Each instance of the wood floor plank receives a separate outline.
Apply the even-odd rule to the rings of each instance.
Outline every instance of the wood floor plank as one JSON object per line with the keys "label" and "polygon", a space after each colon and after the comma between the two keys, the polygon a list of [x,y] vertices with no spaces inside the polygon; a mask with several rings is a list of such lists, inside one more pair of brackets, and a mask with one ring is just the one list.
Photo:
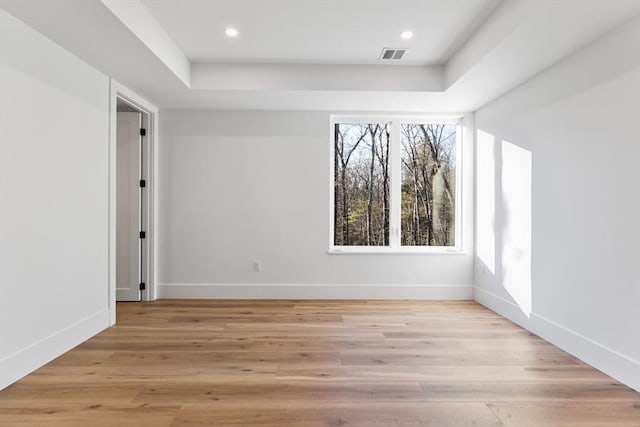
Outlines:
{"label": "wood floor plank", "polygon": [[120,303],[117,307],[117,324],[0,392],[0,426],[157,426],[161,427],[208,426],[433,426],[640,427],[640,394],[474,302],[464,301],[327,301],[163,300],[150,303]]}
{"label": "wood floor plank", "polygon": [[515,427],[640,427],[640,403],[626,402],[611,402],[607,403],[591,402],[494,402],[487,405],[495,413],[506,426]]}
{"label": "wood floor plank", "polygon": [[549,380],[544,382],[510,381],[475,381],[427,382],[420,384],[426,393],[426,400],[451,401],[531,401],[559,402],[563,401],[578,402],[612,402],[640,402],[640,396],[635,392],[617,382],[593,381],[553,381]]}
{"label": "wood floor plank", "polygon": [[578,365],[579,361],[573,357],[558,350],[547,350],[543,351],[514,352],[506,353],[489,351],[479,352],[450,352],[445,354],[441,353],[414,353],[408,352],[401,354],[388,352],[373,354],[369,352],[344,352],[341,357],[342,364],[347,366],[382,365],[481,365],[517,365],[540,366]]}
{"label": "wood floor plank", "polygon": [[367,382],[341,383],[298,381],[279,381],[261,382],[248,380],[243,382],[238,381],[225,383],[221,382],[216,382],[208,384],[190,384],[186,386],[170,384],[157,384],[146,388],[132,401],[136,403],[156,403],[167,404],[172,402],[183,405],[189,403],[214,403],[219,406],[229,404],[234,407],[238,401],[250,401],[256,404],[260,402],[301,402],[322,400],[326,402],[357,401],[416,401],[425,400],[425,393],[416,382],[390,383]]}
{"label": "wood floor plank", "polygon": [[166,427],[170,426],[179,410],[179,406],[164,406],[118,405],[114,406],[96,404],[87,406],[65,406],[61,405],[49,408],[27,409],[21,408],[10,410],[0,407],[0,425],[13,427],[32,426],[63,427],[111,427],[115,426],[130,427]]}
{"label": "wood floor plank", "polygon": [[428,427],[493,427],[503,425],[485,405],[473,403],[456,403],[432,404],[420,402],[394,403],[378,402],[374,404],[367,403],[357,404],[324,403],[312,405],[291,405],[287,408],[283,406],[275,408],[246,408],[241,411],[230,411],[211,409],[186,409],[177,416],[171,427],[186,427],[222,425],[227,426],[262,426],[279,427],[283,426],[312,427],[350,426],[361,427],[413,426]]}
{"label": "wood floor plank", "polygon": [[522,381],[563,382],[571,381],[580,383],[607,382],[611,382],[611,378],[587,365],[547,367],[505,366],[485,365],[476,366],[470,365],[433,365],[385,366],[368,366],[313,367],[303,366],[287,366],[279,367],[276,375],[284,379],[305,379],[341,381],[355,381],[371,379],[378,381],[462,381]]}
{"label": "wood floor plank", "polygon": [[194,383],[217,381],[243,380],[246,376],[257,379],[267,378],[273,380],[279,365],[262,363],[258,364],[244,363],[235,363],[231,359],[228,364],[208,366],[174,365],[161,370],[156,366],[141,365],[136,367],[117,365],[109,365],[97,367],[52,367],[46,366],[33,373],[20,381],[25,384],[41,384],[56,383],[60,381],[60,376],[64,376],[66,380],[77,385],[99,381],[109,381],[113,386],[117,382],[126,382],[136,381],[140,383],[169,382],[178,380]]}
{"label": "wood floor plank", "polygon": [[339,363],[341,355],[337,352],[325,351],[301,351],[296,349],[291,351],[224,351],[220,352],[214,351],[199,351],[195,352],[183,351],[151,351],[141,352],[120,351],[116,352],[103,362],[107,364],[115,364],[119,366],[129,366],[134,368],[140,366],[152,366],[160,364],[164,366],[181,365],[188,365],[205,367],[231,363],[277,363],[290,365],[297,364],[306,364],[323,363],[335,365]]}

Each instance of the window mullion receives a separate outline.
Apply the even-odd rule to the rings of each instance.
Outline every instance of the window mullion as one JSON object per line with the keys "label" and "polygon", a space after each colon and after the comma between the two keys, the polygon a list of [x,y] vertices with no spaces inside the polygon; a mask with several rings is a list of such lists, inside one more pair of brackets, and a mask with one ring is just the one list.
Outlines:
{"label": "window mullion", "polygon": [[391,127],[390,155],[391,167],[389,204],[390,208],[389,218],[390,222],[389,226],[390,234],[389,242],[391,248],[398,248],[402,245],[400,237],[401,233],[400,227],[401,223],[401,156],[400,121],[394,120]]}

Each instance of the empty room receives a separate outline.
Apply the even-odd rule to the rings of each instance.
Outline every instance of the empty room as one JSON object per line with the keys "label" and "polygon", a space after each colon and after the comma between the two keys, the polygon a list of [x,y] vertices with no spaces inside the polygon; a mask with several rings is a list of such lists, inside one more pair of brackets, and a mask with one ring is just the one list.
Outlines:
{"label": "empty room", "polygon": [[0,0],[0,426],[168,426],[421,426],[640,427],[640,198],[640,0]]}

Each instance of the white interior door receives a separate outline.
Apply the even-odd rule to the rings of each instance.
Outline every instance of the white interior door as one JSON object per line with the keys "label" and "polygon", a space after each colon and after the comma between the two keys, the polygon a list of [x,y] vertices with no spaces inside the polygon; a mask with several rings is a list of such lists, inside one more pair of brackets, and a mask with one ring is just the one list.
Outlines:
{"label": "white interior door", "polygon": [[142,244],[139,233],[142,229],[141,218],[141,190],[140,186],[142,150],[140,130],[142,126],[142,114],[135,112],[117,112],[117,128],[116,201],[116,300],[121,301],[141,301],[140,285],[141,281],[141,268]]}

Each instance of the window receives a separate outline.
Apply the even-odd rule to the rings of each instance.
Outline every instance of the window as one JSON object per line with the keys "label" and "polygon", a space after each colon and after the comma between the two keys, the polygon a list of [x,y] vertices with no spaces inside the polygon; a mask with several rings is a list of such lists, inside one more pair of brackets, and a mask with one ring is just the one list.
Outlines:
{"label": "window", "polygon": [[334,245],[345,246],[389,246],[389,187],[390,178],[389,171],[390,133],[391,124],[385,124],[335,124],[335,132],[334,187],[335,191],[334,216]]}
{"label": "window", "polygon": [[459,247],[459,202],[459,142],[460,126],[458,120],[404,119],[370,119],[334,117],[332,121],[331,162],[333,184],[331,194],[331,252],[423,252],[456,251]]}

